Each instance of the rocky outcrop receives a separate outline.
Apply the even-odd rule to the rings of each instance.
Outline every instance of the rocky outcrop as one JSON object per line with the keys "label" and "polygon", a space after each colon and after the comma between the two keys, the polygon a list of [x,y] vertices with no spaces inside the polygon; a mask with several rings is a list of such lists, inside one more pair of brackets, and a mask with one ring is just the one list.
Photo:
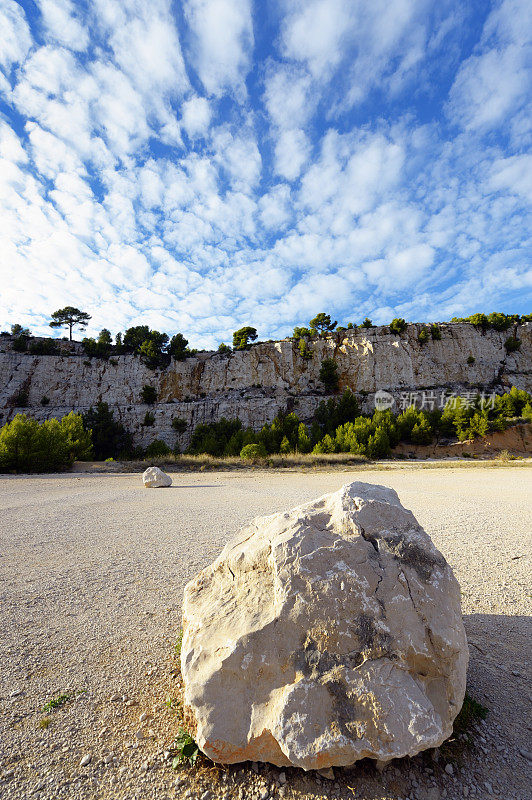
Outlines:
{"label": "rocky outcrop", "polygon": [[172,485],[172,478],[164,472],[159,467],[153,466],[146,469],[142,475],[143,483],[145,488],[166,488]]}
{"label": "rocky outcrop", "polygon": [[452,724],[464,699],[468,653],[460,606],[460,589],[451,569],[412,514],[402,506],[394,490],[357,482],[291,511],[253,520],[225,547],[218,559],[185,587],[181,657],[185,712],[199,747],[215,762],[232,763],[249,760],[314,769],[348,765],[366,756],[384,762],[440,745],[452,732]]}
{"label": "rocky outcrop", "polygon": [[[441,339],[420,344],[417,339],[421,325],[410,325],[401,336],[393,335],[384,327],[333,334],[312,343],[312,356],[308,360],[301,358],[295,341],[264,342],[232,354],[203,353],[181,362],[174,362],[165,370],[150,370],[135,356],[123,355],[105,360],[84,357],[77,343],[63,343],[64,352],[57,356],[38,356],[12,352],[9,337],[0,337],[0,411],[4,422],[24,408],[39,419],[62,415],[73,409],[83,411],[103,399],[115,410],[116,416],[134,433],[136,443],[146,445],[158,437],[173,446],[176,440],[172,418],[184,419],[188,427],[180,440],[181,447],[187,446],[192,428],[199,423],[240,416],[244,424],[257,428],[272,420],[279,411],[293,410],[303,419],[309,419],[323,396],[318,374],[324,358],[334,358],[339,368],[341,388],[351,388],[368,411],[372,409],[374,393],[379,390],[391,391],[398,405],[402,394],[424,390],[437,401],[443,391],[467,391],[481,387],[489,391],[504,391],[513,385],[532,391],[532,324],[527,323],[505,332],[481,331],[469,324],[440,324]],[[147,407],[141,403],[140,394],[144,384],[157,389],[158,402],[151,410],[155,416],[154,426],[142,426]],[[504,341],[515,332],[521,342],[521,350],[506,354]],[[22,409],[18,402],[21,388],[26,402]]]}

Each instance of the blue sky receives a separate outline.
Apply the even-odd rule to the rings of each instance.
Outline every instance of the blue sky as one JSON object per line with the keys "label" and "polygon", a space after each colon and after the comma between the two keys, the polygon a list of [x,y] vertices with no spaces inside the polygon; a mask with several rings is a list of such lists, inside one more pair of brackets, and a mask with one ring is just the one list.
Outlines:
{"label": "blue sky", "polygon": [[93,0],[89,3],[66,0],[0,0],[0,270],[2,277],[0,328],[19,322],[46,333],[50,312],[68,303],[92,313],[91,334],[106,326],[114,333],[136,323],[186,335],[194,347],[211,347],[228,340],[236,326],[254,324],[262,338],[283,336],[323,309],[344,323],[369,317],[382,324],[399,315],[413,321],[439,320],[480,311],[531,312],[530,217],[532,162],[530,147],[531,1],[327,0]]}

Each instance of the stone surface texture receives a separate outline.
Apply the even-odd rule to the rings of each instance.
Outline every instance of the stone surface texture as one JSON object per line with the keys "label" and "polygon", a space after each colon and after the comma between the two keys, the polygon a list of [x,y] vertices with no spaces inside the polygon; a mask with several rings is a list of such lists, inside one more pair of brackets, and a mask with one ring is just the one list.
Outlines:
{"label": "stone surface texture", "polygon": [[267,761],[280,766],[293,765],[307,770],[349,765],[366,756],[385,762],[438,746],[451,734],[453,720],[461,707],[465,690],[468,650],[461,614],[459,586],[449,565],[411,513],[402,506],[395,491],[381,486],[356,482],[290,511],[255,519],[227,544],[216,561],[185,586],[181,659],[185,713],[201,749],[216,762]]}
{"label": "stone surface texture", "polygon": [[172,486],[172,478],[158,467],[153,466],[146,469],[142,475],[143,483],[145,488],[164,488]]}
{"label": "stone surface texture", "polygon": [[[167,369],[151,370],[133,355],[122,355],[106,360],[85,357],[79,343],[60,342],[64,352],[57,356],[38,356],[12,352],[12,338],[0,335],[0,424],[21,411],[40,419],[62,416],[72,410],[84,411],[102,399],[114,409],[115,415],[134,435],[136,444],[146,446],[155,439],[162,439],[172,448],[176,442],[176,433],[172,426],[172,418],[184,419],[188,426],[178,442],[181,449],[187,446],[193,429],[198,424],[238,416],[244,424],[258,429],[274,418],[279,411],[294,411],[303,420],[309,419],[324,396],[319,374],[323,359],[334,358],[339,366],[340,389],[350,388],[357,395],[364,410],[373,410],[373,393],[379,390],[391,392],[398,403],[401,392],[422,391],[433,392],[436,401],[443,389],[462,392],[483,387],[488,391],[505,391],[513,385],[532,391],[532,323],[525,323],[501,332],[490,330],[483,333],[468,323],[441,323],[441,339],[420,344],[416,338],[423,325],[410,324],[401,336],[391,334],[387,326],[333,334],[311,343],[312,357],[307,361],[299,355],[297,342],[290,339],[253,345],[247,350],[225,355],[205,352],[181,362],[173,361]],[[140,394],[144,385],[152,385],[157,391],[157,404],[151,408],[141,403]],[[503,343],[514,334],[521,340],[521,349],[508,355]],[[29,393],[25,408],[17,407],[17,394],[25,387]],[[154,426],[143,426],[143,420],[147,409],[155,414]],[[40,404],[44,396],[50,400],[46,406]],[[475,359],[473,364],[466,363],[469,355]]]}

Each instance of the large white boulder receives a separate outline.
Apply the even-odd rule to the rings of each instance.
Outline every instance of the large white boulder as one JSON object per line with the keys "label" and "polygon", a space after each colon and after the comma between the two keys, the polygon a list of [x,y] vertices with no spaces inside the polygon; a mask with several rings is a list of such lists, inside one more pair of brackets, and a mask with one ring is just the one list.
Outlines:
{"label": "large white boulder", "polygon": [[145,489],[146,488],[164,488],[172,485],[172,480],[170,476],[165,473],[158,467],[153,466],[146,469],[142,476]]}
{"label": "large white boulder", "polygon": [[216,762],[265,761],[311,769],[348,765],[366,756],[384,762],[440,745],[452,732],[452,723],[464,700],[468,652],[460,605],[460,588],[448,563],[392,489],[358,482],[288,512],[255,519],[229,543],[216,561],[185,586],[181,658],[186,716],[200,749]]}

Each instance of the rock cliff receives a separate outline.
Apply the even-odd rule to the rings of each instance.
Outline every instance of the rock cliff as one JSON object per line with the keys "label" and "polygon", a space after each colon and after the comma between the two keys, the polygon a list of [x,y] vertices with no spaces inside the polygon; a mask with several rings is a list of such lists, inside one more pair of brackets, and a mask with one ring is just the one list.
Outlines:
{"label": "rock cliff", "polygon": [[[521,324],[503,332],[488,330],[484,332],[467,323],[442,323],[440,327],[441,339],[419,343],[417,337],[422,325],[412,324],[400,335],[391,334],[387,326],[332,334],[311,343],[312,357],[306,360],[300,356],[296,342],[290,339],[254,344],[249,349],[227,355],[205,352],[181,362],[173,361],[167,369],[151,370],[134,355],[122,355],[106,360],[86,357],[78,343],[61,342],[61,355],[38,356],[13,351],[11,337],[0,336],[0,423],[6,422],[20,411],[41,419],[61,416],[71,410],[84,411],[102,399],[115,410],[115,414],[134,435],[136,443],[145,446],[158,437],[173,446],[177,439],[171,423],[174,417],[184,419],[189,427],[180,437],[180,446],[185,448],[195,424],[240,416],[244,424],[258,429],[282,410],[294,411],[302,420],[309,419],[324,395],[319,376],[322,360],[332,357],[338,364],[341,389],[349,388],[358,396],[364,409],[372,411],[375,391],[383,390],[393,394],[397,409],[408,393],[424,392],[438,404],[442,392],[467,392],[480,388],[487,392],[502,392],[513,386],[532,391],[532,323]],[[141,403],[140,393],[145,384],[156,388],[159,401],[152,407]],[[504,343],[513,334],[521,341],[521,349],[508,355]],[[146,427],[141,424],[148,408],[155,414],[155,425]]]}

